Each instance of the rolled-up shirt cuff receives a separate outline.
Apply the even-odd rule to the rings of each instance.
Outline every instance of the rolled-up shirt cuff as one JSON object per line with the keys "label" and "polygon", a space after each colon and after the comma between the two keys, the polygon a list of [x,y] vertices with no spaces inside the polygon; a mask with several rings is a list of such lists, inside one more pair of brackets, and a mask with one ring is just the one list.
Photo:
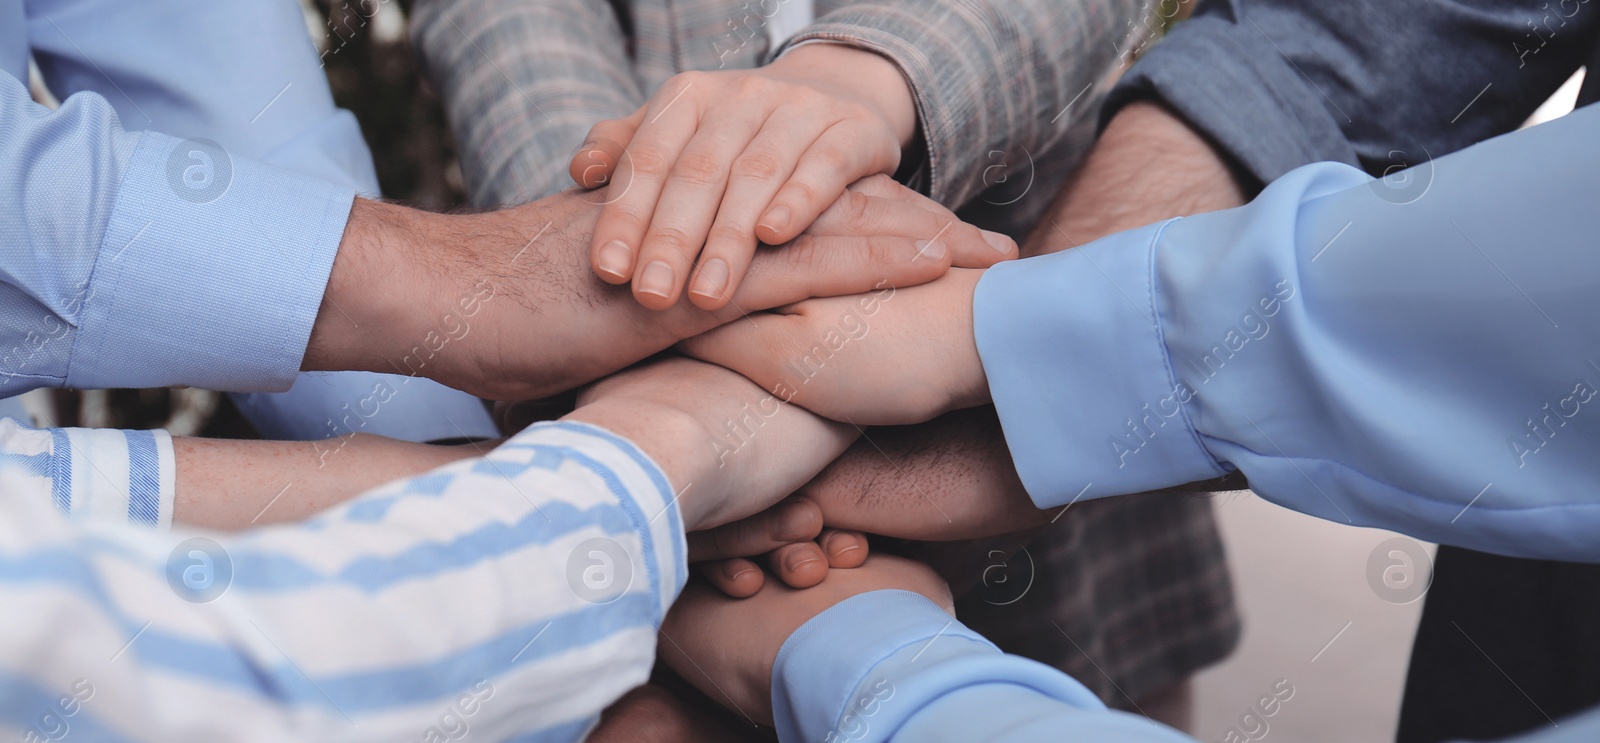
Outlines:
{"label": "rolled-up shirt cuff", "polygon": [[0,420],[0,480],[10,495],[50,501],[60,512],[75,521],[127,524],[165,530],[172,525],[176,476],[174,451],[170,435],[164,430],[131,430],[74,428],[32,429],[6,417]]}
{"label": "rolled-up shirt cuff", "polygon": [[1073,250],[995,265],[981,278],[974,296],[974,327],[979,352],[1009,448],[1023,484],[1036,504],[1045,509],[1091,498],[1146,491],[1221,476],[1228,472],[1204,448],[1184,406],[1195,393],[1175,379],[1162,336],[1153,278],[1155,245],[1170,221],[1110,236]]}
{"label": "rolled-up shirt cuff", "polygon": [[1149,50],[1116,85],[1101,110],[1102,127],[1127,103],[1143,99],[1159,100],[1214,143],[1262,185],[1295,168],[1316,161],[1332,161],[1359,166],[1359,159],[1329,105],[1267,38],[1249,23],[1237,24],[1213,17],[1196,17],[1185,22]]}
{"label": "rolled-up shirt cuff", "polygon": [[354,190],[232,155],[213,144],[146,132],[136,146],[95,262],[65,384],[77,388],[192,386],[239,391],[287,390],[298,372],[354,198]]}

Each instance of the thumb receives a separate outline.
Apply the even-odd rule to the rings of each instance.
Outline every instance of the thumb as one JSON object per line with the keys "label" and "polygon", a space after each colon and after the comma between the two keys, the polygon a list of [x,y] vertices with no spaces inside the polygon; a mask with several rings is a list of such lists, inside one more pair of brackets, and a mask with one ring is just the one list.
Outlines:
{"label": "thumb", "polygon": [[627,146],[631,141],[644,116],[644,107],[625,118],[603,120],[592,127],[584,142],[573,155],[569,165],[569,173],[575,183],[585,189],[594,189],[607,185]]}

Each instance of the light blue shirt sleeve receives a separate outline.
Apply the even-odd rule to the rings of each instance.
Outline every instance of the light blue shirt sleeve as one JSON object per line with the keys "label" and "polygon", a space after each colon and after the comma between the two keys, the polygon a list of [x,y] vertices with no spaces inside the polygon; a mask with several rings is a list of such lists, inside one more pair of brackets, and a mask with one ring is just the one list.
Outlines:
{"label": "light blue shirt sleeve", "polygon": [[[59,95],[98,92],[115,110],[126,131],[155,131],[207,140],[233,156],[254,159],[377,197],[379,189],[370,154],[354,116],[336,107],[298,5],[277,0],[246,0],[221,4],[192,0],[158,0],[134,4],[97,0],[42,0],[28,5],[28,37],[46,84]],[[418,441],[462,437],[491,437],[497,433],[487,412],[476,398],[428,380],[363,372],[302,374],[289,390],[274,394],[235,394],[234,400],[265,437],[285,439],[311,439],[365,432]],[[386,398],[382,416],[351,416],[376,390]],[[204,165],[187,152],[176,156],[185,173]],[[368,22],[352,12],[349,33],[370,32],[352,24]],[[222,311],[245,316],[253,309],[243,304]],[[217,155],[200,146],[200,157]]]}
{"label": "light blue shirt sleeve", "polygon": [[1056,743],[1064,740],[1180,742],[1190,738],[1143,717],[1110,710],[1086,687],[1055,669],[1019,656],[1007,655],[921,595],[904,591],[880,590],[849,598],[807,622],[783,644],[772,671],[774,715],[780,741],[828,743],[926,743],[984,741]]}
{"label": "light blue shirt sleeve", "polygon": [[10,215],[0,226],[0,393],[8,395],[43,386],[90,388],[189,385],[214,389],[269,390],[287,388],[298,370],[351,205],[352,189],[155,132],[125,132],[106,99],[92,92],[71,96],[55,112],[35,104],[18,78],[0,72],[0,203],[0,211]]}
{"label": "light blue shirt sleeve", "polygon": [[1379,181],[1341,164],[1315,164],[1288,173],[1246,207],[1171,221],[1112,236],[1075,250],[996,266],[978,284],[974,310],[977,344],[1022,482],[1042,508],[1077,499],[1142,491],[1242,471],[1261,497],[1310,514],[1355,525],[1390,528],[1433,541],[1504,554],[1571,560],[1600,560],[1600,497],[1593,486],[1600,473],[1600,252],[1594,245],[1600,230],[1600,107],[1589,107],[1547,124],[1500,137]]}
{"label": "light blue shirt sleeve", "polygon": [[[1059,743],[1063,741],[1094,741],[1098,743],[1186,743],[1195,739],[1143,716],[1108,709],[1087,688],[1055,669],[1021,657],[1006,655],[919,594],[883,589],[849,598],[810,620],[785,641],[776,660],[773,675],[773,704],[779,739],[785,743]],[[1572,743],[1595,740],[1600,731],[1599,709],[1576,715],[1546,729],[1506,740],[1524,743]]]}

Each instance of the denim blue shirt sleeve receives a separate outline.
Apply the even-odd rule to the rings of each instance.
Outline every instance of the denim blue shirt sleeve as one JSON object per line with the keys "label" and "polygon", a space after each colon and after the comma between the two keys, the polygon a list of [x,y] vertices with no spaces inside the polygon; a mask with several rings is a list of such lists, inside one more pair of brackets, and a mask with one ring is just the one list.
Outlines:
{"label": "denim blue shirt sleeve", "polygon": [[[785,642],[774,664],[773,703],[779,739],[785,743],[968,743],[1058,743],[1062,741],[1094,741],[1102,743],[1181,743],[1195,739],[1142,716],[1107,709],[1087,688],[1057,670],[1017,656],[1006,655],[919,594],[885,589],[852,597],[808,621]],[[1593,740],[1600,731],[1600,709],[1563,719],[1559,725],[1507,740],[1525,743],[1573,743]]]}
{"label": "denim blue shirt sleeve", "polygon": [[1319,164],[1294,170],[1245,207],[1172,221],[1104,238],[1082,249],[995,266],[978,284],[974,310],[977,341],[1009,446],[1024,484],[1040,507],[1059,506],[1078,498],[1151,490],[1241,470],[1259,495],[1291,508],[1340,522],[1398,530],[1433,541],[1511,555],[1573,560],[1600,560],[1600,504],[1593,487],[1600,442],[1600,291],[1600,253],[1593,248],[1600,221],[1592,199],[1600,184],[1600,107],[1592,105],[1547,124],[1500,137],[1391,177],[1410,185],[1396,189],[1345,165]]}
{"label": "denim blue shirt sleeve", "polygon": [[1102,117],[1106,120],[1131,99],[1151,98],[1161,101],[1204,134],[1259,184],[1270,182],[1293,168],[1321,160],[1360,166],[1373,174],[1427,160],[1516,128],[1586,60],[1600,32],[1600,9],[1587,0],[1430,1],[1364,0],[1305,2],[1294,0],[1207,0],[1135,64],[1110,95]]}

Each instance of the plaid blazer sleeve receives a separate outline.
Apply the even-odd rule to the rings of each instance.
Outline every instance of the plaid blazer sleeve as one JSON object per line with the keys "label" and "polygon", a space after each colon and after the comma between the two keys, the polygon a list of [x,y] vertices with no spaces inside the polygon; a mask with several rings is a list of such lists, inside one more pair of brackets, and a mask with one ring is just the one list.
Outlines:
{"label": "plaid blazer sleeve", "polygon": [[797,44],[819,40],[843,43],[877,52],[894,61],[906,75],[916,100],[927,153],[925,190],[932,198],[953,207],[965,204],[992,184],[984,182],[996,153],[1025,151],[1034,156],[1051,151],[1078,128],[1092,129],[1103,90],[1101,85],[1118,66],[1130,35],[1142,29],[1150,10],[1149,0],[861,0],[829,12],[787,42],[780,52]]}
{"label": "plaid blazer sleeve", "polygon": [[522,203],[571,186],[567,164],[594,122],[628,115],[646,100],[632,68],[627,40],[611,3],[588,0],[540,0],[536,2],[509,2],[505,0],[418,0],[412,15],[412,41],[454,129],[469,202],[483,208]]}

